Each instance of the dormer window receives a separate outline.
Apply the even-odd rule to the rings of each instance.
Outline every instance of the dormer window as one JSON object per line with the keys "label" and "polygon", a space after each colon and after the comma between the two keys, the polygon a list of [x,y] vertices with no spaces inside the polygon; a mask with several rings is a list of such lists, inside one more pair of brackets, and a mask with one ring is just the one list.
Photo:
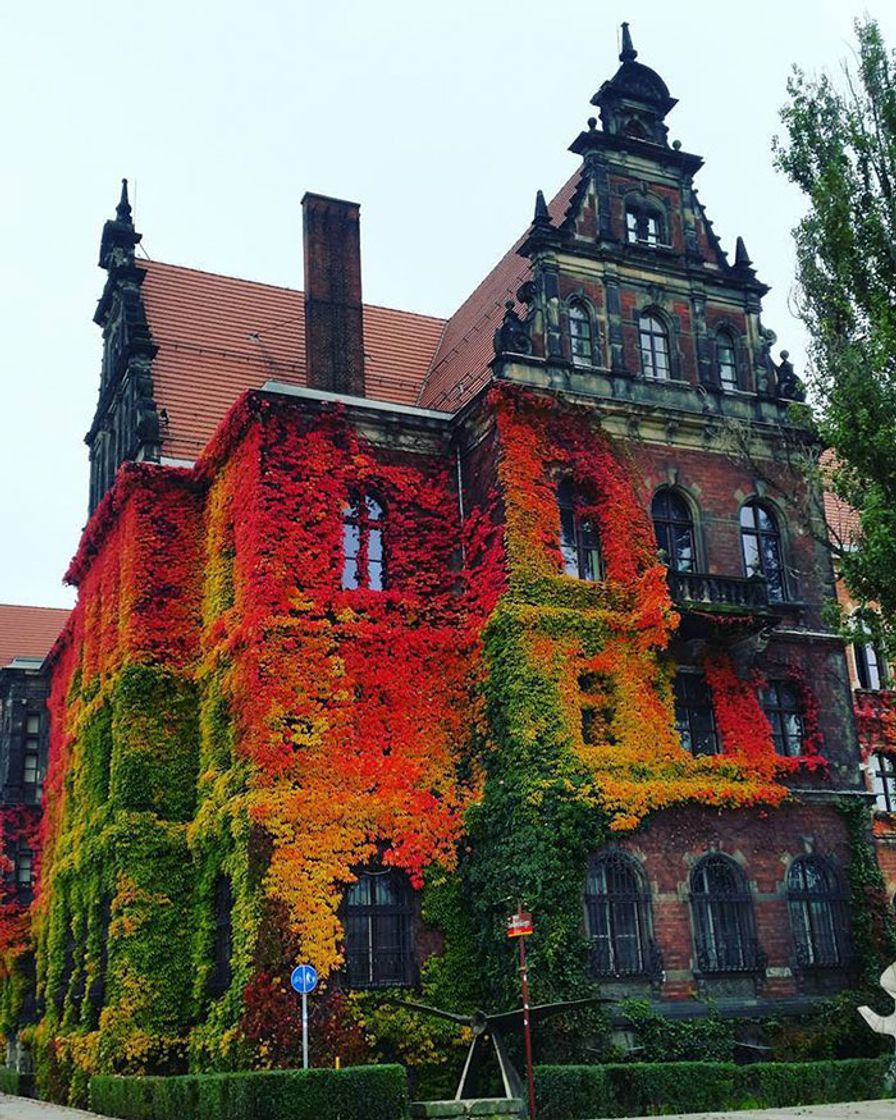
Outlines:
{"label": "dormer window", "polygon": [[570,351],[573,364],[577,366],[590,367],[594,364],[594,352],[593,331],[591,318],[586,308],[578,301],[570,305],[568,319],[569,323]]}
{"label": "dormer window", "polygon": [[629,204],[626,209],[626,235],[629,243],[654,247],[665,243],[664,231],[662,218],[658,211],[635,205]]}

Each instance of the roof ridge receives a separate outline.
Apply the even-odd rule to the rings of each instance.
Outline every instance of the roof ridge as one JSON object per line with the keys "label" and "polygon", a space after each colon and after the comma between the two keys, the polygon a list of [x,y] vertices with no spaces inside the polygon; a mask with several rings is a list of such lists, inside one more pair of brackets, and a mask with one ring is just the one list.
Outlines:
{"label": "roof ridge", "polygon": [[63,613],[70,613],[73,608],[67,607],[56,607],[36,604],[4,603],[0,602],[0,609],[8,608],[30,610],[51,611]]}

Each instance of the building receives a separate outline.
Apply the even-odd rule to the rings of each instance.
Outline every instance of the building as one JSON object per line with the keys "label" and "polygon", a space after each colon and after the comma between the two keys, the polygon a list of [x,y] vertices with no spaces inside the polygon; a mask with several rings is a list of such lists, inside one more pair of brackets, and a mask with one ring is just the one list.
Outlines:
{"label": "building", "polygon": [[108,275],[95,317],[104,334],[103,384],[90,433],[91,518],[68,574],[80,599],[51,655],[51,744],[40,895],[35,905],[40,1023],[31,1032],[39,1084],[77,1101],[95,1069],[164,1070],[295,1060],[298,1034],[284,971],[298,958],[314,962],[326,983],[316,1005],[335,1053],[364,1046],[360,1017],[388,1036],[391,1011],[340,994],[421,984],[428,1002],[448,1006],[514,1000],[515,979],[503,926],[518,901],[536,916],[530,954],[536,1000],[607,992],[650,996],[670,1012],[692,1014],[709,999],[733,1014],[804,1012],[814,998],[846,988],[877,959],[879,935],[855,936],[875,904],[849,876],[868,845],[869,825],[844,647],[824,619],[835,585],[818,495],[779,449],[811,440],[791,406],[800,385],[761,319],[762,285],[740,238],[729,261],[693,188],[702,159],[667,141],[666,118],[675,103],[661,77],[639,61],[626,26],[619,68],[592,98],[598,114],[571,143],[580,166],[550,202],[538,191],[532,224],[449,321],[362,304],[357,205],[308,193],[303,200],[305,293],[140,260],[126,189],[101,238],[100,264]]}

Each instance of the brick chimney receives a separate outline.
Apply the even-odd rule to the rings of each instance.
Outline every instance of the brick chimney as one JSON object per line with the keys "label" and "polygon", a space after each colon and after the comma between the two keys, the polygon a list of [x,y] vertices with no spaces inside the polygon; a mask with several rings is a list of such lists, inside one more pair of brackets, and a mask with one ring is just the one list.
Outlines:
{"label": "brick chimney", "polygon": [[359,204],[308,192],[302,199],[303,214],[306,366],[309,387],[362,397],[365,393],[359,221]]}

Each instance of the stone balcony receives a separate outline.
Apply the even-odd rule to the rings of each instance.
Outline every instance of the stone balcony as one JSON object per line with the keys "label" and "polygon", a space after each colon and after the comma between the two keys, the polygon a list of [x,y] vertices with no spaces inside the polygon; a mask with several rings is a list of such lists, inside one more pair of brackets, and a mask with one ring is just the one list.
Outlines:
{"label": "stone balcony", "polygon": [[706,610],[711,609],[724,613],[768,613],[770,605],[766,580],[758,576],[748,578],[677,571],[669,569],[668,580],[671,595],[676,605]]}

